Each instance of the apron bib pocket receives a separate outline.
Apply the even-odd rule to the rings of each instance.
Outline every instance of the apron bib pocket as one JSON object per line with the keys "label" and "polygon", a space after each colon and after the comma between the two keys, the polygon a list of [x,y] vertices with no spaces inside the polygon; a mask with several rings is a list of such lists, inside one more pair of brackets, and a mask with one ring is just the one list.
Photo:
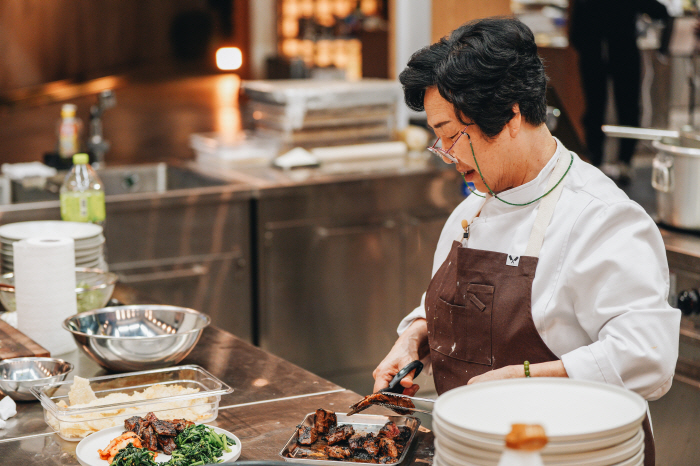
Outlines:
{"label": "apron bib pocket", "polygon": [[470,283],[465,306],[459,306],[447,303],[442,299],[437,299],[434,318],[429,320],[429,329],[432,336],[429,340],[431,349],[451,358],[468,362],[490,366],[492,362],[492,310],[494,287],[486,285],[475,285]]}

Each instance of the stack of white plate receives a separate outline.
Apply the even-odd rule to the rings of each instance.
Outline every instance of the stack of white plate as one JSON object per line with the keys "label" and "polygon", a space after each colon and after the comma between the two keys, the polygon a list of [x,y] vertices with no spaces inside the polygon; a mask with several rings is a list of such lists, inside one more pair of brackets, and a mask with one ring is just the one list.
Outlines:
{"label": "stack of white plate", "polygon": [[637,394],[611,385],[560,378],[530,378],[498,381],[459,387],[440,396],[436,402],[433,414],[433,428],[435,436],[435,463],[440,466],[496,466],[505,447],[505,436],[510,432],[512,424],[522,423],[543,425],[550,443],[540,452],[545,465],[578,466],[638,466],[644,463],[644,434],[642,425],[646,412],[646,402]]}
{"label": "stack of white plate", "polygon": [[0,227],[0,263],[3,273],[13,272],[14,268],[13,243],[19,240],[38,237],[49,237],[72,238],[75,242],[75,257],[76,267],[105,269],[104,248],[105,239],[103,235],[103,228],[98,225],[88,223],[57,221],[32,221],[7,224]]}

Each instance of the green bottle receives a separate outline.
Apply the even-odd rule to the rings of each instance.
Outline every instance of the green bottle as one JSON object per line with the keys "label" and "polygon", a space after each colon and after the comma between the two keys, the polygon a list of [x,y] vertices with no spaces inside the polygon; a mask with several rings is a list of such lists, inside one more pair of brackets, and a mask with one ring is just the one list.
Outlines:
{"label": "green bottle", "polygon": [[60,191],[60,202],[61,216],[64,221],[87,222],[103,225],[106,217],[105,206],[105,197],[103,184],[93,168],[88,164],[89,160],[88,154],[78,153],[73,156],[73,167],[66,177]]}

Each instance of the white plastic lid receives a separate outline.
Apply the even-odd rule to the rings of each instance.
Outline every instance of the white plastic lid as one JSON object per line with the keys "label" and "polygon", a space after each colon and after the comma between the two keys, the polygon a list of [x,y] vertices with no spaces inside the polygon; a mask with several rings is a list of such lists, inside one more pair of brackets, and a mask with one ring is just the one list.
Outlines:
{"label": "white plastic lid", "polygon": [[63,104],[61,111],[61,116],[64,117],[70,117],[75,116],[77,109],[76,105],[72,104]]}

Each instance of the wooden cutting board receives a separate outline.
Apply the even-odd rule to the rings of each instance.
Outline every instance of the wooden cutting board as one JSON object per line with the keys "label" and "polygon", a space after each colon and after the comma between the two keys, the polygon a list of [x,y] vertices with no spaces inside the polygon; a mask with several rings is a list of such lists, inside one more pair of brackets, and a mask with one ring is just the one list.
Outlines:
{"label": "wooden cutting board", "polygon": [[0,319],[0,360],[22,357],[46,357],[50,356],[49,351],[39,345],[24,334]]}

